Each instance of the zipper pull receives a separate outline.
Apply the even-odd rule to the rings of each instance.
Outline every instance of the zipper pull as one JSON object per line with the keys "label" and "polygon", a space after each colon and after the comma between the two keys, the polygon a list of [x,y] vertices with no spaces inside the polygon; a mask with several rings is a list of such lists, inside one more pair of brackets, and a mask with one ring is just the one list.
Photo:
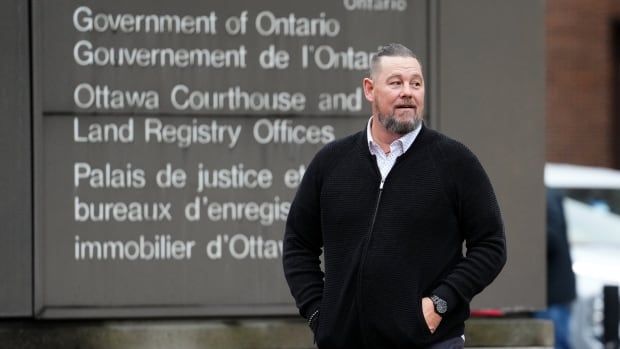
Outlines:
{"label": "zipper pull", "polygon": [[382,190],[384,185],[385,180],[383,179],[381,179],[379,189]]}

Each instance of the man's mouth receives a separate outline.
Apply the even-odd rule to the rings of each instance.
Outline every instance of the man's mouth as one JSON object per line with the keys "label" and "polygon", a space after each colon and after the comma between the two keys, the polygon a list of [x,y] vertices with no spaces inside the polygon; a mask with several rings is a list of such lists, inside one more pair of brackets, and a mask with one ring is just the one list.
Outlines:
{"label": "man's mouth", "polygon": [[416,106],[408,104],[402,104],[400,105],[396,105],[395,109],[415,109],[416,107]]}

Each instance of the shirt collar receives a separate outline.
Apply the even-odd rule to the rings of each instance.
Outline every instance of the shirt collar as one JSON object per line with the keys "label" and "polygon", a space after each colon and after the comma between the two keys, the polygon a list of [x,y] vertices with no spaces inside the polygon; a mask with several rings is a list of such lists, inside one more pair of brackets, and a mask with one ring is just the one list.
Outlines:
{"label": "shirt collar", "polygon": [[[403,154],[409,149],[417,137],[421,129],[422,123],[413,130],[399,138],[390,144],[390,148],[394,145],[400,146]],[[375,154],[375,150],[381,149],[379,145],[375,142],[372,136],[371,128],[373,117],[371,116],[367,124],[367,137],[369,149],[371,154]]]}

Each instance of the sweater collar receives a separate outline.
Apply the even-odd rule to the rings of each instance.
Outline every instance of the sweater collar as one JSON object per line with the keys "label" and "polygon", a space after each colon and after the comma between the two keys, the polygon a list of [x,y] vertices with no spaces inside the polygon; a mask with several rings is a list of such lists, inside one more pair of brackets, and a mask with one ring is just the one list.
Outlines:
{"label": "sweater collar", "polygon": [[[415,129],[402,136],[390,144],[390,148],[394,147],[398,147],[400,151],[398,154],[402,154],[406,152],[414,142],[420,131],[422,126],[422,122]],[[374,120],[374,116],[371,116],[367,124],[366,135],[367,135],[368,145],[371,154],[376,154],[375,152],[381,151],[379,144],[374,141],[372,134],[371,127]]]}
{"label": "sweater collar", "polygon": [[[426,126],[425,122],[423,122],[416,137],[412,144],[411,144],[403,155],[409,154],[415,151],[416,148],[421,148],[430,142],[432,138],[432,134],[435,132]],[[357,143],[361,150],[369,156],[371,156],[368,144],[369,144],[369,141],[367,133],[367,128],[363,128],[365,129],[358,133],[358,138]]]}

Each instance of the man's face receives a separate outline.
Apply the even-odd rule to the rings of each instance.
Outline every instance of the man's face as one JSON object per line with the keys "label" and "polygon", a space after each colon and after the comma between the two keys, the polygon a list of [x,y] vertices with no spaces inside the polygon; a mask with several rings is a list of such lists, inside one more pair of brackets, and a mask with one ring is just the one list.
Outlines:
{"label": "man's face", "polygon": [[380,60],[377,68],[373,76],[364,80],[364,90],[366,99],[372,103],[372,112],[375,117],[388,131],[403,135],[413,130],[422,122],[424,105],[425,90],[422,69],[417,59],[409,57],[389,57],[383,56]]}

